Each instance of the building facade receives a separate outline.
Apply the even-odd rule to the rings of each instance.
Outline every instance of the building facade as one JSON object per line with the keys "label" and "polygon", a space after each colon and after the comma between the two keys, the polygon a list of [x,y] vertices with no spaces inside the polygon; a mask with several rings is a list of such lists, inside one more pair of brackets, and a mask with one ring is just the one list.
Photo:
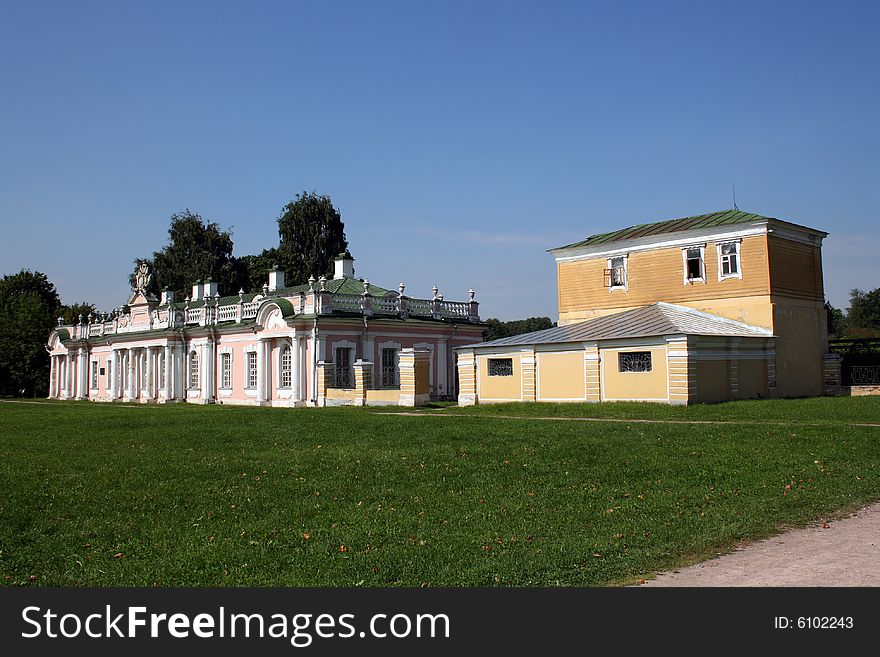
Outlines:
{"label": "building facade", "polygon": [[353,258],[345,253],[336,259],[334,279],[310,280],[307,285],[285,287],[283,271],[272,271],[262,293],[220,298],[215,282],[194,283],[191,297],[177,302],[167,289],[159,299],[148,293],[151,274],[145,267],[139,271],[129,302],[108,316],[83,318],[74,326],[58,326],[48,338],[51,361],[49,398],[99,401],[216,403],[279,406],[308,406],[384,404],[418,405],[432,399],[454,398],[457,392],[453,352],[458,346],[480,340],[483,328],[472,289],[468,301],[446,301],[435,286],[431,299],[406,296],[404,283],[392,291],[354,277]]}
{"label": "building facade", "polygon": [[560,327],[459,349],[460,403],[545,400],[556,401],[646,400],[680,404],[754,397],[823,395],[823,361],[827,351],[827,332],[820,246],[827,233],[777,219],[733,210],[634,226],[550,250],[556,260]]}

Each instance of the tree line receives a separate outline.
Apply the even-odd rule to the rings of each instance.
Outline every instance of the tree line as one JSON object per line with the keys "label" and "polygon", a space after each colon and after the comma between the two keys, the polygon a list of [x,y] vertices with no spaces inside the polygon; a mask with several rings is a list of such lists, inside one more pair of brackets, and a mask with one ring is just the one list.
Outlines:
{"label": "tree line", "polygon": [[828,302],[824,303],[828,322],[828,332],[830,338],[873,338],[880,337],[880,288],[869,291],[854,289],[850,291],[850,305],[846,312],[833,306]]}

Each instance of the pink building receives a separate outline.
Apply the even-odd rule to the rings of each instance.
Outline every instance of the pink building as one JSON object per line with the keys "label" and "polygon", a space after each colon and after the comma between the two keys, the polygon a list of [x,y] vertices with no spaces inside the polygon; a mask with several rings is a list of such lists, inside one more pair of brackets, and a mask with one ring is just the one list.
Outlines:
{"label": "pink building", "polygon": [[57,327],[48,338],[51,361],[49,398],[103,401],[220,403],[275,406],[382,405],[418,405],[432,399],[456,398],[457,390],[454,348],[481,340],[482,329],[473,290],[468,301],[446,301],[435,286],[430,300],[407,297],[404,284],[390,291],[354,277],[353,258],[346,254],[336,258],[334,279],[310,280],[307,285],[285,287],[283,271],[271,271],[262,293],[220,297],[215,282],[194,283],[191,296],[180,303],[169,290],[159,299],[147,293],[151,275],[145,268],[138,272],[137,283],[126,306],[105,317],[81,319],[78,325]]}

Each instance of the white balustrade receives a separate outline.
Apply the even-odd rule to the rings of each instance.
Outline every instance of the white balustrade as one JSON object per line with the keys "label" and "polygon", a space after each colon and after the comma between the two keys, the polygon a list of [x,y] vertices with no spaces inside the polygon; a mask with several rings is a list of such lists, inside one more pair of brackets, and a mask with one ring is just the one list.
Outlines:
{"label": "white balustrade", "polygon": [[256,318],[257,311],[261,302],[257,301],[258,302],[251,302],[243,304],[242,319]]}
{"label": "white balustrade", "polygon": [[236,314],[238,305],[236,304],[229,305],[219,306],[218,313],[218,321],[234,321],[236,318]]}

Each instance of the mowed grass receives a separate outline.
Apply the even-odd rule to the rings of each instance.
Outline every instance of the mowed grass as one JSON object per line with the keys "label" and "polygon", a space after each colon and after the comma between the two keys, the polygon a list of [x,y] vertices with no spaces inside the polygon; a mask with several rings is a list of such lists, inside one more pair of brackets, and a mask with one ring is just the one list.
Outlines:
{"label": "mowed grass", "polygon": [[[0,576],[6,585],[101,586],[414,586],[605,585],[626,583],[773,533],[783,526],[814,521],[880,498],[880,428],[855,426],[856,422],[880,421],[880,397],[738,403],[680,409],[640,404],[585,406],[521,405],[428,411],[426,416],[400,416],[363,409],[283,409],[181,406],[153,407],[76,403],[0,403]],[[666,423],[537,421],[554,413],[576,417],[606,413],[615,418],[742,419],[743,423],[698,425]]]}

